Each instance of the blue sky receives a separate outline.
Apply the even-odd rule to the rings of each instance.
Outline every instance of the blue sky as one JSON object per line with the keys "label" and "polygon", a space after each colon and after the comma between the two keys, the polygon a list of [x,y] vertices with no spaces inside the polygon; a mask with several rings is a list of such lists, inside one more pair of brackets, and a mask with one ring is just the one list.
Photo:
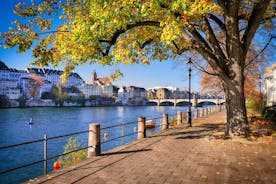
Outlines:
{"label": "blue sky", "polygon": [[[188,87],[188,75],[186,66],[184,57],[180,57],[175,60],[169,60],[161,62],[157,61],[153,61],[150,65],[146,66],[142,64],[126,65],[104,66],[96,64],[80,66],[75,69],[75,72],[79,73],[82,78],[87,81],[90,79],[91,74],[94,69],[97,71],[99,77],[109,76],[112,70],[119,69],[123,72],[124,78],[120,81],[114,82],[114,84],[119,86],[124,85],[128,86],[133,85],[147,88],[159,86],[170,86],[177,87],[181,89]],[[0,46],[0,60],[4,62],[8,67],[19,69],[24,69],[29,67],[29,63],[33,60],[31,56],[31,51],[24,53],[17,53],[16,48],[10,49],[6,49]],[[19,18],[13,14],[13,9],[15,5],[19,0],[4,0],[1,5],[0,10],[0,32],[6,32],[13,21]],[[200,92],[200,75],[198,71],[193,70],[192,77],[192,89]],[[275,61],[275,57],[274,55],[269,63],[273,63],[272,60]],[[181,59],[184,63],[179,65]],[[63,69],[61,67],[57,69]]]}
{"label": "blue sky", "polygon": [[[124,78],[120,81],[113,82],[114,84],[119,86],[124,85],[133,85],[147,88],[151,87],[160,86],[169,86],[178,87],[181,89],[188,87],[188,76],[187,69],[184,64],[181,66],[177,65],[177,60],[170,60],[161,62],[157,61],[154,61],[149,65],[146,66],[142,64],[127,65],[105,66],[99,65],[97,64],[80,66],[75,69],[75,72],[79,73],[81,77],[85,80],[89,80],[94,68],[97,72],[99,77],[104,76],[109,76],[112,70],[119,69],[123,72]],[[33,60],[31,56],[31,51],[24,53],[17,53],[16,48],[10,49],[6,49],[0,46],[0,60],[4,62],[8,67],[19,69],[24,69],[29,67],[29,63]],[[18,0],[4,0],[1,5],[0,10],[0,32],[6,32],[13,21],[19,18],[13,14],[13,9],[15,5]],[[193,83],[192,89],[199,91],[200,89],[199,80],[198,73],[193,72],[194,76],[192,77]],[[57,69],[63,69],[61,67]]]}

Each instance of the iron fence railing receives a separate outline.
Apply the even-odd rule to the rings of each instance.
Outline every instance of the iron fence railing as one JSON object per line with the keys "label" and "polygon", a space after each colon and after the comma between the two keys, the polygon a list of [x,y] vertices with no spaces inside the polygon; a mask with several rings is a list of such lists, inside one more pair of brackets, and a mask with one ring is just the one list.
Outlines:
{"label": "iron fence railing", "polygon": [[[75,132],[67,134],[49,137],[48,138],[45,134],[43,139],[39,139],[22,143],[14,144],[0,147],[0,151],[5,150],[16,147],[32,144],[40,142],[43,142],[43,159],[31,162],[26,164],[20,165],[16,167],[10,168],[0,171],[0,175],[23,168],[31,166],[43,162],[44,168],[44,174],[47,174],[47,161],[66,155],[82,150],[90,148],[95,148],[95,146],[93,145],[82,147],[78,149],[48,157],[47,148],[49,140],[53,140],[76,135],[88,133],[91,132],[96,133],[90,130],[85,130],[83,131]],[[138,121],[130,121],[132,122],[123,123],[100,128],[101,136],[105,139],[99,143],[102,145],[114,141],[121,139],[122,145],[126,143],[125,138],[136,135],[141,132],[137,131]],[[164,122],[164,113],[163,116],[149,118],[149,120],[159,120],[161,124],[157,125],[157,129],[150,133],[155,133],[162,130],[164,125],[169,128],[171,124],[175,124],[174,120],[178,121],[178,114],[166,114],[167,122]],[[197,112],[197,117],[201,117],[207,115],[212,111],[210,109],[202,108],[201,111]],[[187,112],[183,113],[185,114],[181,114],[181,121],[183,124],[183,118],[187,123]],[[127,126],[129,129],[133,129],[133,131],[126,131]],[[146,130],[145,128],[144,136],[146,137]],[[218,108],[217,111],[221,111],[221,108]],[[110,134],[113,136],[109,137],[109,135]],[[192,114],[195,115],[194,111]],[[108,133],[106,137],[106,133]],[[120,131],[117,130],[120,129]]]}

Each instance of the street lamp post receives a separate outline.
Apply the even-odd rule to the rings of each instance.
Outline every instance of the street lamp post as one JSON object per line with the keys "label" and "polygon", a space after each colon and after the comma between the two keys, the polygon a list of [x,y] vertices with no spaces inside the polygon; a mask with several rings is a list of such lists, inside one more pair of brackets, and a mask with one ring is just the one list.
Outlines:
{"label": "street lamp post", "polygon": [[191,58],[189,58],[189,60],[187,64],[189,65],[189,70],[188,68],[189,74],[189,99],[188,114],[188,126],[191,127],[192,127],[192,123],[191,110],[191,74],[192,70],[191,65],[193,64],[191,60]]}
{"label": "street lamp post", "polygon": [[259,78],[259,89],[260,101],[259,108],[259,112],[261,115],[262,107],[262,88],[261,90],[262,80],[261,82],[262,78],[260,73]]}

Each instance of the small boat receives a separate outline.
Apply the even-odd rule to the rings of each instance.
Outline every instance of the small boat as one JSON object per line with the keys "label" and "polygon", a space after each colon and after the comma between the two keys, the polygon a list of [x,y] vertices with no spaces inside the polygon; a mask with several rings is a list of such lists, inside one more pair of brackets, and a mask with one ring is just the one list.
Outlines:
{"label": "small boat", "polygon": [[30,125],[34,124],[32,123],[32,119],[31,117],[28,124]]}
{"label": "small boat", "polygon": [[156,124],[156,121],[154,120],[147,120],[146,123],[146,128],[149,129],[155,128]]}

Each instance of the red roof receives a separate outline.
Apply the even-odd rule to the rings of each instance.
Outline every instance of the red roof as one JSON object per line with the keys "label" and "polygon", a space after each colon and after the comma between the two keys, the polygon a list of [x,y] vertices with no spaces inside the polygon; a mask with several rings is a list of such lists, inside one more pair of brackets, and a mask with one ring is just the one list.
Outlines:
{"label": "red roof", "polygon": [[99,84],[106,85],[110,85],[111,83],[110,79],[107,77],[101,77],[103,78],[98,78],[98,81],[101,83]]}

